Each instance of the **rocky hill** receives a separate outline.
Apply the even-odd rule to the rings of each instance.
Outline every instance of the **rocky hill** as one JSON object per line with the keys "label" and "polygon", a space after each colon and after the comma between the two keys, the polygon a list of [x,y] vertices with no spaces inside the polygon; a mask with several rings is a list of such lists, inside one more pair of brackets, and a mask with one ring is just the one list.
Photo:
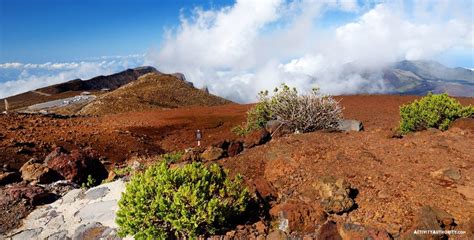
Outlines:
{"label": "rocky hill", "polygon": [[429,92],[438,93],[442,93],[446,92],[453,96],[457,96],[474,97],[474,71],[463,68],[450,68],[434,61],[404,61],[396,62],[389,67],[382,70],[383,81],[388,89],[388,93],[395,93],[409,95],[425,95]]}
{"label": "rocky hill", "polygon": [[[124,71],[110,75],[104,76],[98,76],[88,80],[75,79],[70,81],[45,87],[6,98],[8,101],[11,109],[20,109],[32,105],[44,102],[60,99],[76,96],[85,91],[94,92],[99,92],[102,90],[113,90],[118,88],[135,80],[139,77],[145,74],[154,72],[155,73],[159,73],[155,68],[147,66],[145,67],[140,67],[132,69],[128,69]],[[0,111],[4,110],[3,104],[0,104]]]}
{"label": "rocky hill", "polygon": [[106,94],[98,98],[93,102],[89,104],[79,111],[79,114],[96,115],[101,115],[144,110],[158,108],[174,108],[197,105],[202,106],[213,106],[231,103],[230,101],[213,95],[203,90],[196,89],[190,82],[187,82],[182,74],[172,74],[172,75],[156,73],[150,73],[139,78],[139,79],[116,90]]}

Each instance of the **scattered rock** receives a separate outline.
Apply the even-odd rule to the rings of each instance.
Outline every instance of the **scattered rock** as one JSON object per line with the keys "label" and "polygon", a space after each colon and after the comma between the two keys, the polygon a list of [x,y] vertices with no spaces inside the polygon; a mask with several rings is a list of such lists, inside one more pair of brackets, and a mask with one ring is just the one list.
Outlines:
{"label": "scattered rock", "polygon": [[254,224],[255,226],[255,228],[259,233],[264,234],[265,234],[267,230],[267,226],[266,225],[263,221],[260,221]]}
{"label": "scattered rock", "polygon": [[187,149],[183,155],[180,160],[182,162],[194,162],[201,161],[201,153],[199,149]]}
{"label": "scattered rock", "polygon": [[434,171],[430,173],[431,177],[432,177],[438,180],[448,182],[455,182],[461,179],[461,173],[459,168],[443,168],[436,171]]}
{"label": "scattered rock", "polygon": [[278,230],[274,230],[276,231],[273,231],[268,234],[266,239],[269,240],[287,240],[288,238],[284,231]]}
{"label": "scattered rock", "polygon": [[28,185],[23,183],[19,183],[13,184],[5,188],[0,190],[0,196],[9,196],[0,198],[0,204],[5,204],[4,201],[8,202],[9,201],[17,201],[20,199],[24,199],[34,206],[46,203],[50,203],[57,199],[56,195],[46,191],[45,189],[39,186],[32,185]]}
{"label": "scattered rock", "polygon": [[[465,197],[467,201],[474,205],[474,187],[472,186],[457,186],[456,189],[457,192],[461,194]],[[474,214],[473,217],[474,219]]]}
{"label": "scattered rock", "polygon": [[85,151],[73,150],[70,154],[62,153],[49,161],[48,162],[48,167],[49,167],[57,172],[66,179],[79,184],[87,182],[87,179],[89,175],[94,179],[99,182],[108,177],[108,173],[104,166],[99,159],[98,153],[90,149],[83,150]]}
{"label": "scattered rock", "polygon": [[22,177],[23,180],[28,181],[33,181],[39,183],[50,183],[54,181],[59,180],[61,176],[60,176],[55,172],[46,166],[40,163],[38,163],[38,159],[32,158],[21,167],[20,170]]}
{"label": "scattered rock", "polygon": [[59,196],[63,196],[69,192],[76,189],[80,187],[80,186],[72,182],[65,180],[61,180],[49,184],[45,184],[41,185],[46,191],[53,193]]}
{"label": "scattered rock", "polygon": [[339,233],[338,231],[336,222],[332,221],[327,221],[329,222],[324,223],[318,231],[317,234],[317,239],[326,240],[342,240],[342,238]]}
{"label": "scattered rock", "polygon": [[277,220],[278,222],[279,229],[287,233],[296,232],[294,231],[306,233],[315,231],[317,224],[321,225],[326,221],[327,215],[319,205],[311,205],[301,201],[294,200],[290,200],[282,204],[277,205],[270,210],[270,214],[272,218]]}
{"label": "scattered rock", "polygon": [[239,141],[234,141],[229,144],[227,151],[228,156],[231,157],[238,155],[239,153],[243,151],[243,143]]}
{"label": "scattered rock", "polygon": [[0,170],[0,186],[1,186],[12,183],[17,182],[21,180],[21,176],[18,172],[11,170],[12,171],[8,170],[6,171]]}
{"label": "scattered rock", "polygon": [[224,154],[224,150],[221,148],[210,146],[201,154],[201,157],[203,160],[210,161],[216,160],[221,158]]}
{"label": "scattered rock", "polygon": [[380,230],[372,228],[368,228],[361,225],[350,223],[340,223],[342,224],[338,224],[338,230],[341,237],[342,235],[342,239],[346,240],[355,239],[374,239],[387,240],[391,239],[390,235],[384,230]]}
{"label": "scattered rock", "polygon": [[[426,235],[415,234],[415,230],[453,230],[456,226],[455,220],[452,215],[438,208],[429,206],[423,206],[419,212],[416,216],[412,227],[405,233],[402,239],[428,239]],[[448,235],[428,235],[434,239],[448,239]]]}
{"label": "scattered rock", "polygon": [[357,131],[355,132],[363,131],[364,129],[362,122],[357,120],[340,120],[338,123],[337,131],[349,132],[350,131]]}
{"label": "scattered rock", "polygon": [[293,132],[289,127],[280,121],[276,120],[271,120],[266,123],[265,128],[271,135],[272,138],[275,138],[290,134],[294,133]]}
{"label": "scattered rock", "polygon": [[315,185],[315,187],[319,192],[321,199],[321,205],[328,214],[334,213],[338,214],[349,211],[354,205],[354,202],[350,195],[351,190],[350,184],[346,180],[342,179],[337,179],[331,176],[326,176],[319,179],[319,180]]}
{"label": "scattered rock", "polygon": [[244,147],[247,148],[251,148],[259,145],[264,144],[270,140],[271,139],[271,135],[270,134],[266,129],[262,128],[261,129],[254,131],[249,134],[245,137],[244,143]]}
{"label": "scattered rock", "polygon": [[61,153],[65,153],[65,151],[60,147],[54,147],[52,151],[45,157],[44,163],[47,165],[48,165],[48,162],[53,159],[61,155]]}

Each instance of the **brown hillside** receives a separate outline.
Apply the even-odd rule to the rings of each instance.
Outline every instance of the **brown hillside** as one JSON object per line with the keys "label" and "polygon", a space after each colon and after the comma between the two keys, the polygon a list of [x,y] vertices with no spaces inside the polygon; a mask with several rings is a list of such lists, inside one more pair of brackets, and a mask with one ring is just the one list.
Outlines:
{"label": "brown hillside", "polygon": [[172,75],[152,73],[142,76],[137,80],[99,98],[85,107],[78,113],[90,115],[102,115],[145,110],[159,108],[175,108],[187,106],[213,106],[231,103],[230,101],[210,94],[204,91],[195,88],[187,82]]}

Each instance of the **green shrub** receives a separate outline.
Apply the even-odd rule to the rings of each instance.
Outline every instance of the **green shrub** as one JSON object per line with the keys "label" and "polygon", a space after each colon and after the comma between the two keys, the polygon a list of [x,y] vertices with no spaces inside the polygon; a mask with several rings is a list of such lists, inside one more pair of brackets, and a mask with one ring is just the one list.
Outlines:
{"label": "green shrub", "polygon": [[472,106],[463,107],[456,99],[450,97],[446,94],[435,94],[429,93],[427,96],[413,102],[400,107],[400,113],[401,119],[399,127],[401,133],[405,133],[423,130],[429,128],[437,128],[441,130],[445,130],[448,128],[452,121],[462,117],[474,117],[474,107]]}
{"label": "green shrub", "polygon": [[269,96],[268,91],[260,92],[259,97],[259,102],[247,113],[247,121],[245,125],[237,127],[233,129],[234,133],[241,135],[245,135],[249,132],[265,126],[269,120],[275,119],[280,121],[292,130],[296,131],[307,132],[318,130],[335,128],[342,117],[342,109],[336,100],[329,96],[320,94],[319,89],[313,89],[309,94],[303,95],[299,95],[296,88],[291,88],[284,84],[279,88],[275,88],[273,96]]}
{"label": "green shrub", "polygon": [[162,154],[160,157],[160,159],[164,160],[167,163],[175,163],[180,160],[183,155],[183,152],[177,151],[178,152],[173,152]]}
{"label": "green shrub", "polygon": [[247,112],[247,120],[245,124],[236,127],[232,129],[232,132],[240,136],[244,136],[250,132],[258,129],[264,127],[266,123],[270,120],[272,115],[269,108],[268,91],[261,91],[258,95],[259,102]]}
{"label": "green shrub", "polygon": [[91,188],[98,185],[98,181],[91,175],[88,175],[87,177],[87,181],[83,183],[82,183],[81,187],[84,188]]}
{"label": "green shrub", "polygon": [[242,186],[242,178],[238,176],[232,180],[227,176],[227,172],[218,165],[214,164],[207,167],[201,163],[193,163],[172,169],[163,161],[161,164],[151,166],[145,172],[135,175],[127,185],[120,201],[116,221],[119,226],[119,236],[133,235],[137,239],[166,239],[174,237],[179,238],[194,238],[200,235],[208,233],[212,234],[226,227],[227,224],[246,210],[250,196],[248,190]]}

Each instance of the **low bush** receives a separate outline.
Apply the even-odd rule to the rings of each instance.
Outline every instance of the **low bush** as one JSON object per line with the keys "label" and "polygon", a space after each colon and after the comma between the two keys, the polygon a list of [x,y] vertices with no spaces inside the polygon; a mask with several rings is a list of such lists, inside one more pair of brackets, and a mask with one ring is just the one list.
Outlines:
{"label": "low bush", "polygon": [[446,94],[435,94],[429,93],[428,95],[419,100],[416,100],[411,103],[404,105],[400,107],[400,114],[401,120],[399,125],[399,129],[401,133],[405,134],[409,132],[423,130],[429,128],[437,128],[441,130],[446,130],[453,121],[459,118],[466,117],[474,117],[474,107],[471,105],[464,107],[455,99],[450,97]]}
{"label": "low bush", "polygon": [[242,180],[239,175],[234,179],[229,178],[226,171],[216,164],[206,166],[201,163],[194,163],[175,168],[171,168],[163,161],[161,164],[151,166],[144,172],[133,176],[120,200],[116,221],[119,226],[119,236],[133,235],[137,239],[193,238],[207,233],[212,234],[226,227],[233,219],[241,214],[246,210],[250,197],[248,190],[242,186]]}
{"label": "low bush", "polygon": [[262,91],[259,95],[259,101],[247,114],[247,121],[244,125],[234,128],[233,132],[240,135],[244,135],[252,131],[265,126],[268,121],[273,119],[278,120],[289,127],[291,130],[303,132],[307,132],[324,129],[331,129],[336,128],[340,119],[342,119],[342,109],[337,101],[330,96],[322,95],[318,89],[313,89],[309,94],[303,95],[299,95],[296,88],[291,88],[284,84],[279,88],[275,88],[274,93],[271,97],[268,91]]}

